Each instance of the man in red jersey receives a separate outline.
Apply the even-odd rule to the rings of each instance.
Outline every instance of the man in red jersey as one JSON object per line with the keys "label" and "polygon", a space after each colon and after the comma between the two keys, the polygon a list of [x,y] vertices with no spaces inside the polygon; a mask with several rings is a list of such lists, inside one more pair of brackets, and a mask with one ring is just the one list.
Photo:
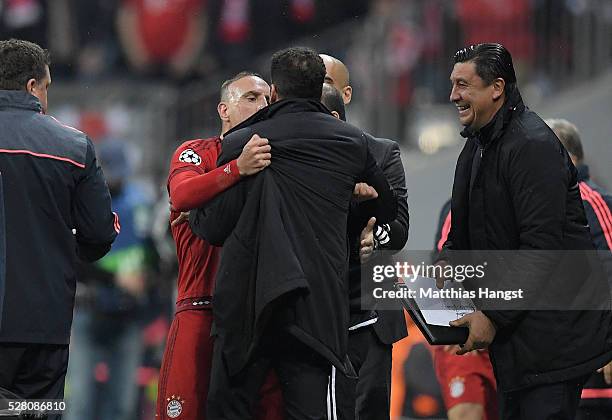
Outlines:
{"label": "man in red jersey", "polygon": [[[188,223],[181,223],[184,217],[182,213],[202,206],[218,194],[238,182],[242,176],[255,174],[270,164],[270,147],[267,140],[254,135],[244,148],[240,156],[223,167],[215,167],[223,134],[218,137],[192,140],[183,143],[175,152],[171,162],[168,181],[168,188],[171,204],[172,234],[176,243],[179,266],[176,312],[169,334],[162,364],[158,389],[157,418],[164,419],[175,418],[201,420],[206,418],[205,411],[209,380],[213,341],[210,335],[212,320],[212,296],[220,249],[209,244],[193,234]],[[254,73],[242,72],[222,84],[220,102],[217,109],[222,123],[221,133],[226,132],[268,104],[271,87],[260,77]],[[278,395],[271,395],[258,411],[262,418],[271,419],[277,417],[282,407]]]}

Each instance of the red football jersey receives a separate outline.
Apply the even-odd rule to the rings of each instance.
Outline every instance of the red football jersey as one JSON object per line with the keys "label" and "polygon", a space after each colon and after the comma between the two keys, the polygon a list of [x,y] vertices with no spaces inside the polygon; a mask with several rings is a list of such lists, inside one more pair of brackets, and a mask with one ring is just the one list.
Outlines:
{"label": "red football jersey", "polygon": [[[236,160],[232,161],[222,167],[216,168],[216,162],[221,149],[221,141],[219,137],[214,138],[190,140],[182,144],[175,152],[172,158],[167,185],[171,204],[170,222],[180,216],[181,211],[187,211],[200,207],[220,193],[236,183],[240,178]],[[178,291],[177,302],[189,298],[198,298],[213,295],[214,280],[219,260],[220,248],[211,245],[194,235],[187,222],[176,224],[171,229],[176,245],[179,268],[178,279]]]}

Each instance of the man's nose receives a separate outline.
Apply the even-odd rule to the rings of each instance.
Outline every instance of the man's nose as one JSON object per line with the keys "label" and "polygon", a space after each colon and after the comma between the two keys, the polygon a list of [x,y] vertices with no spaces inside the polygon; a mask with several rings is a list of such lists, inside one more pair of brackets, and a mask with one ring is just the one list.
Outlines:
{"label": "man's nose", "polygon": [[460,99],[460,95],[457,92],[454,86],[451,89],[449,100],[452,102],[455,102],[459,100]]}

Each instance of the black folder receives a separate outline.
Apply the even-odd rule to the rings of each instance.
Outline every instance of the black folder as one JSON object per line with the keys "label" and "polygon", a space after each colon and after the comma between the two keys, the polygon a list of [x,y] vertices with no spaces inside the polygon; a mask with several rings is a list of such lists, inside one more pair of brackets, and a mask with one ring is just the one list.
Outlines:
{"label": "black folder", "polygon": [[[469,332],[468,328],[464,327],[456,327],[433,325],[427,324],[416,303],[413,299],[407,297],[402,299],[402,304],[416,325],[430,345],[443,345],[464,344],[468,338]],[[395,288],[399,290],[408,289],[406,285],[402,283],[395,283]]]}

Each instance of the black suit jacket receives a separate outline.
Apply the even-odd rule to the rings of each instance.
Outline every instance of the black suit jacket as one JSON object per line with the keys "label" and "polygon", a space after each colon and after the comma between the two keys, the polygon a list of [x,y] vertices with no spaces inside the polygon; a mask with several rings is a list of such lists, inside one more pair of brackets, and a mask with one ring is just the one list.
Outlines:
{"label": "black suit jacket", "polygon": [[[351,246],[350,271],[350,289],[351,327],[355,326],[365,322],[370,318],[377,317],[378,319],[372,326],[380,340],[386,344],[391,344],[407,336],[407,331],[403,310],[374,310],[362,309],[361,266],[359,256],[360,234],[371,214],[367,207],[362,204],[352,206],[349,218],[349,239]],[[381,168],[395,194],[397,205],[397,214],[396,219],[386,225],[377,221],[377,226],[381,226],[387,231],[388,241],[380,245],[380,249],[386,251],[399,251],[404,247],[408,239],[409,223],[409,216],[405,178],[405,173],[401,158],[399,145],[393,140],[378,138],[366,133],[369,151]]]}
{"label": "black suit jacket", "polygon": [[270,319],[280,328],[284,329],[327,359],[343,372],[350,373],[351,369],[346,357],[349,326],[347,216],[355,182],[364,181],[378,189],[379,197],[372,207],[373,214],[383,222],[389,222],[396,218],[396,200],[382,172],[369,152],[364,134],[355,127],[336,119],[318,101],[294,99],[280,101],[259,112],[225,137],[218,164],[222,166],[237,157],[253,134],[268,138],[272,147],[272,164],[262,172],[246,179],[220,195],[207,206],[192,213],[190,220],[193,231],[215,245],[224,244],[215,286],[214,309],[216,332],[223,346],[223,353],[231,375],[239,372],[248,360]]}

